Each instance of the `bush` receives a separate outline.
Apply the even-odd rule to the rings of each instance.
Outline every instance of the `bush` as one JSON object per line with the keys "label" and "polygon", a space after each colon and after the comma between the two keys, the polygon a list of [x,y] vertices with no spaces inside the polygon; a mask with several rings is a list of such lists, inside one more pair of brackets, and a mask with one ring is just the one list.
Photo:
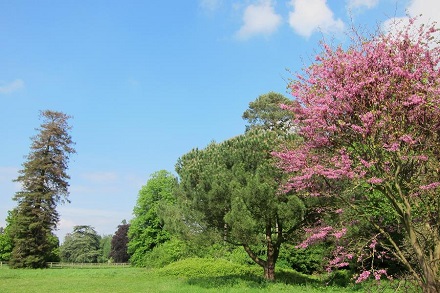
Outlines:
{"label": "bush", "polygon": [[353,273],[349,270],[337,270],[332,273],[329,277],[328,282],[327,280],[327,285],[334,286],[334,285],[342,287],[346,287],[347,286],[352,282],[353,278]]}
{"label": "bush", "polygon": [[296,248],[292,245],[288,244],[282,246],[279,259],[279,264],[284,264],[287,262],[291,268],[299,272],[306,274],[320,273],[324,271],[325,260],[329,255],[333,246],[324,243],[323,244],[311,246],[305,249],[300,249]]}
{"label": "bush", "polygon": [[164,266],[188,256],[189,253],[186,245],[182,240],[172,239],[157,246],[151,251],[146,253],[143,258],[141,262],[141,266],[145,267],[156,268],[164,267]]}

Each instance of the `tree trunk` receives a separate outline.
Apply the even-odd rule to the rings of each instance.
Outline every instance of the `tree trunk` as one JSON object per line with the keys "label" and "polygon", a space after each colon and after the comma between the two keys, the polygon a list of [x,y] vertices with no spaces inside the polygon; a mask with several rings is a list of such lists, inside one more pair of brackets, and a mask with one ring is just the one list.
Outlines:
{"label": "tree trunk", "polygon": [[415,255],[420,268],[422,277],[421,286],[424,293],[440,293],[440,283],[439,276],[438,267],[435,263],[439,260],[439,256],[436,247],[428,256],[420,244],[413,226],[411,220],[410,213],[408,210],[404,215],[403,219],[406,226],[407,234],[411,245],[414,250]]}
{"label": "tree trunk", "polygon": [[268,259],[264,267],[264,278],[271,281],[275,280],[275,264],[273,260],[274,259],[270,260]]}
{"label": "tree trunk", "polygon": [[278,249],[280,248],[275,246],[272,240],[272,232],[270,220],[266,225],[266,239],[267,249],[266,253],[267,259],[264,268],[264,276],[266,280],[271,280],[271,281],[275,280],[275,265],[278,254]]}
{"label": "tree trunk", "polygon": [[440,284],[438,274],[438,272],[433,270],[429,265],[430,264],[423,263],[423,270],[424,282],[422,285],[422,289],[424,293],[440,293]]}
{"label": "tree trunk", "polygon": [[252,260],[259,265],[264,269],[264,278],[271,281],[275,280],[275,265],[279,255],[279,250],[282,242],[281,240],[282,230],[279,226],[278,236],[278,240],[274,243],[272,237],[271,221],[266,223],[265,239],[266,237],[266,260],[262,259],[255,254],[250,248],[247,244],[243,243],[243,247]]}

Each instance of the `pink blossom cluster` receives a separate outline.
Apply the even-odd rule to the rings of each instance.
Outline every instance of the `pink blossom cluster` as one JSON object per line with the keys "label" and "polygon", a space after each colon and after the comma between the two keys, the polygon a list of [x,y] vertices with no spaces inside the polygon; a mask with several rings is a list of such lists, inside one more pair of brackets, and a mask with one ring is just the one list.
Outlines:
{"label": "pink blossom cluster", "polygon": [[339,230],[336,229],[331,226],[322,226],[324,227],[306,228],[305,231],[308,235],[307,239],[302,242],[298,245],[297,244],[296,248],[306,248],[311,245],[318,242],[322,241],[326,239],[330,236],[334,236],[336,240],[337,239],[341,239],[347,232],[347,228],[343,228]]}
{"label": "pink blossom cluster", "polygon": [[298,248],[306,248],[311,245],[315,243],[323,240],[326,239],[330,232],[333,231],[333,227],[329,226],[324,226],[326,227],[322,227],[311,229],[306,229],[306,233],[310,233],[310,236],[305,240],[295,247]]}
{"label": "pink blossom cluster", "polygon": [[330,272],[335,268],[340,268],[344,267],[349,266],[349,262],[347,261],[353,259],[353,254],[346,251],[345,247],[341,246],[337,246],[335,250],[333,252],[333,259],[330,260],[326,269],[328,273],[329,272]]}
{"label": "pink blossom cluster", "polygon": [[440,186],[440,182],[433,182],[433,183],[426,185],[424,185],[420,186],[420,189],[423,190],[427,190],[434,189]]}
{"label": "pink blossom cluster", "polygon": [[[371,40],[366,40],[361,37],[351,48],[345,50],[340,47],[334,48],[326,44],[322,45],[322,52],[316,59],[316,63],[305,69],[303,75],[299,75],[290,85],[296,104],[283,107],[294,112],[298,132],[304,139],[304,143],[294,149],[274,153],[280,160],[278,165],[293,176],[284,190],[311,190],[316,186],[312,183],[318,176],[333,180],[368,177],[371,184],[379,184],[379,178],[386,178],[381,176],[372,177],[369,171],[375,164],[384,172],[395,172],[385,161],[365,157],[364,149],[353,148],[353,142],[368,144],[369,149],[376,154],[384,151],[397,154],[396,159],[415,158],[419,152],[432,147],[424,136],[440,131],[438,120],[440,116],[440,87],[432,85],[440,84],[440,46],[430,46],[432,33],[437,31],[434,27],[420,28],[416,37],[411,34],[412,29],[411,25],[393,35],[382,34]],[[417,163],[422,165],[425,157],[421,154]],[[314,189],[313,194],[320,194]]]}
{"label": "pink blossom cluster", "polygon": [[[374,277],[376,281],[380,281],[380,280],[383,274],[384,275],[388,278],[390,279],[390,278],[387,274],[386,270],[385,269],[382,269],[378,270],[372,270],[373,274]],[[371,273],[371,271],[365,270],[363,272],[359,274],[355,282],[356,283],[360,283],[366,280],[370,277]]]}
{"label": "pink blossom cluster", "polygon": [[356,283],[360,283],[368,279],[371,273],[369,272],[371,271],[363,271],[358,277],[355,282]]}
{"label": "pink blossom cluster", "polygon": [[[369,183],[368,190],[391,193],[388,199],[408,203],[401,207],[393,202],[390,206],[399,214],[419,215],[417,219],[421,224],[436,221],[438,216],[423,212],[420,207],[431,201],[425,200],[421,196],[438,196],[436,188],[440,188],[440,155],[438,151],[440,126],[440,46],[432,36],[439,31],[433,26],[422,26],[414,33],[414,20],[409,25],[394,34],[380,34],[369,40],[361,36],[347,49],[322,44],[322,53],[316,57],[316,62],[304,70],[289,86],[296,103],[285,108],[293,112],[297,133],[301,138],[301,142],[283,151],[272,153],[278,160],[278,166],[291,176],[283,190],[287,192],[293,190],[303,195],[344,197],[346,182],[353,182],[353,186],[364,186]],[[296,247],[305,248],[314,243],[332,237],[340,241],[346,232],[320,222],[320,227],[307,230],[309,237]],[[370,268],[357,276],[356,283],[362,282],[372,276],[378,281],[387,271]],[[383,189],[388,180],[404,182],[404,188],[398,188],[399,192]],[[340,252],[330,262],[330,266],[346,265],[347,258],[342,257]],[[374,251],[367,257],[375,259],[377,242],[375,240],[364,249]],[[376,224],[383,225],[378,219]]]}
{"label": "pink blossom cluster", "polygon": [[383,181],[384,180],[376,177],[373,177],[369,179],[368,178],[367,182],[373,184],[381,184]]}

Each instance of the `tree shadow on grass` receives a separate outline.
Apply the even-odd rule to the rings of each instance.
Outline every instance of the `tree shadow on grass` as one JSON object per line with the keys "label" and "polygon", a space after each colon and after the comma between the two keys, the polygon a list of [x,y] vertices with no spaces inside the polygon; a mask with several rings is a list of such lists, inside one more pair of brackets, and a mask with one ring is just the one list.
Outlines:
{"label": "tree shadow on grass", "polygon": [[[208,289],[211,288],[217,288],[239,286],[243,286],[249,288],[266,288],[269,284],[274,283],[264,279],[263,277],[251,274],[245,275],[231,274],[231,275],[207,277],[197,277],[189,278],[187,281],[188,284]],[[296,272],[281,271],[276,273],[276,279],[274,282],[278,283],[282,283],[290,285],[313,285],[317,286],[322,285],[322,282],[309,276],[303,275]]]}

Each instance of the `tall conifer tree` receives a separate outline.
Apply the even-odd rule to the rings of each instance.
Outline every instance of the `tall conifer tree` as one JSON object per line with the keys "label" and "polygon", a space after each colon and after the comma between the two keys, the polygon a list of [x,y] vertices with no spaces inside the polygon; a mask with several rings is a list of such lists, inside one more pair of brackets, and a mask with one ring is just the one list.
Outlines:
{"label": "tall conifer tree", "polygon": [[10,262],[10,266],[14,268],[43,268],[53,248],[52,232],[56,227],[59,220],[59,215],[56,208],[59,203],[68,202],[69,176],[66,172],[70,155],[74,153],[73,142],[69,133],[70,127],[67,121],[72,117],[60,112],[47,110],[40,112],[40,117],[44,120],[39,129],[39,133],[33,137],[30,152],[23,164],[23,169],[19,171],[20,175],[15,181],[21,183],[22,188],[12,198],[19,203],[13,212],[14,219],[12,224],[13,246]]}

